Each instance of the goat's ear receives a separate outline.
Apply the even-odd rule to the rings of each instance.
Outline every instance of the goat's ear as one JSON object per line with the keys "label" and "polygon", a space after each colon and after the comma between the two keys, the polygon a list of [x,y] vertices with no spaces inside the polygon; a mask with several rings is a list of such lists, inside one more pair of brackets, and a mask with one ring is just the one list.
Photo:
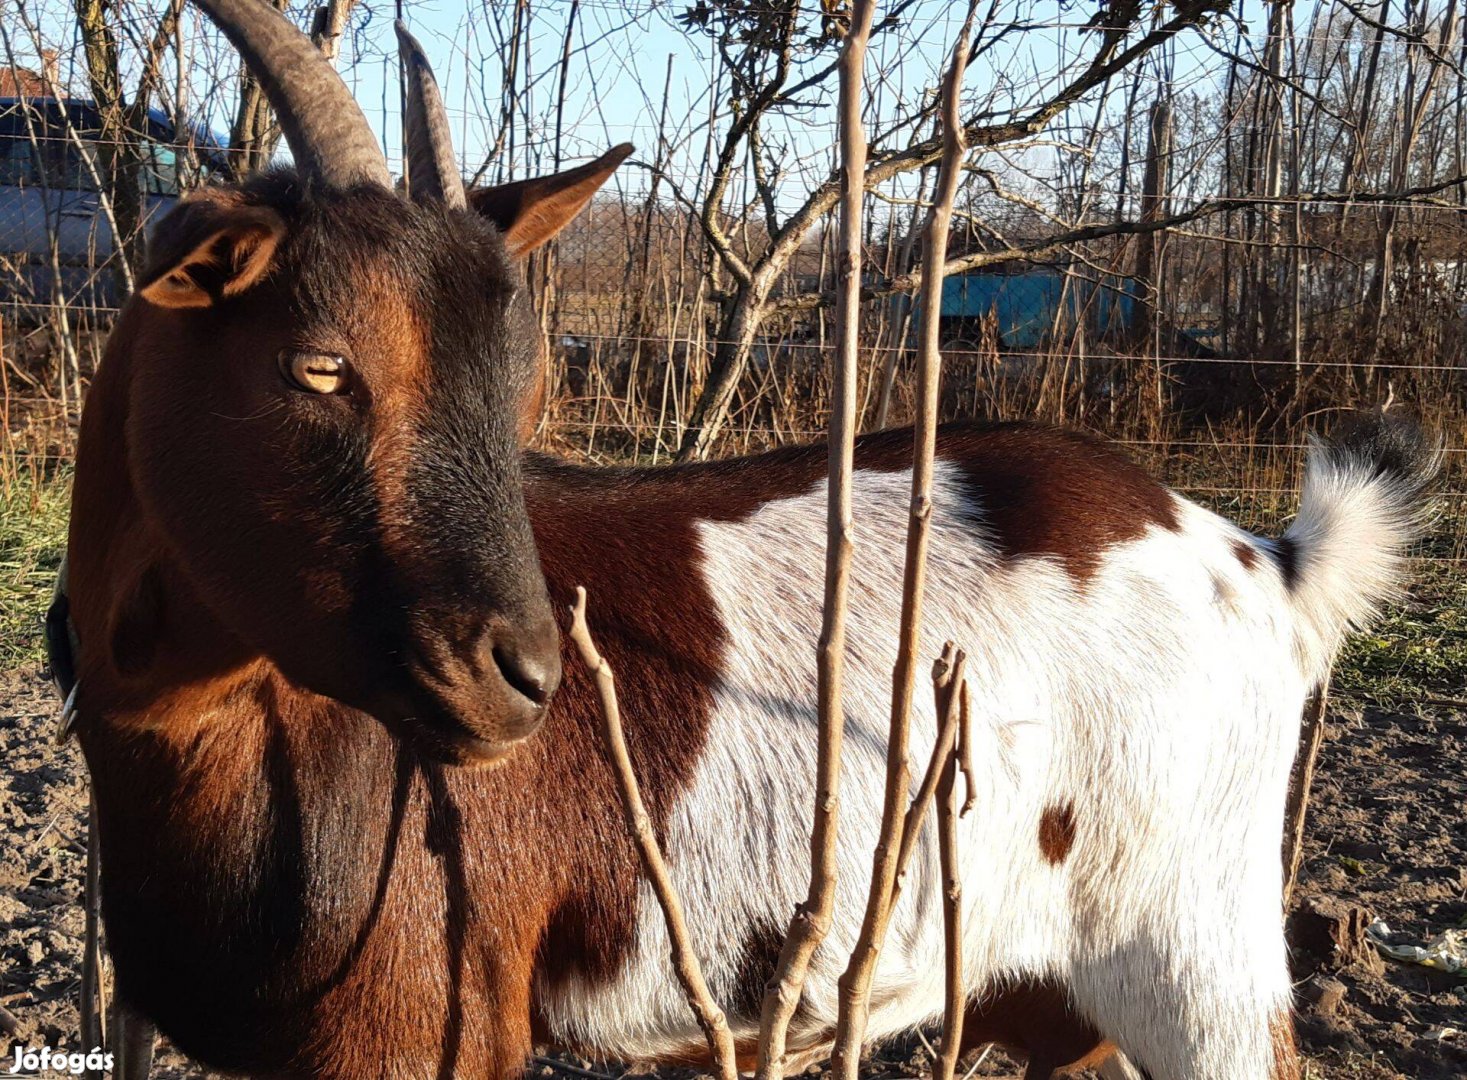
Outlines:
{"label": "goat's ear", "polygon": [[268,207],[246,203],[237,192],[222,189],[201,191],[184,199],[158,224],[149,240],[147,264],[139,291],[146,301],[168,308],[203,308],[250,288],[266,275],[286,227],[279,213]]}
{"label": "goat's ear", "polygon": [[521,257],[545,244],[564,228],[583,208],[633,149],[631,144],[621,144],[589,163],[557,174],[468,192],[469,203],[473,209],[496,224],[503,234],[507,249],[513,257]]}

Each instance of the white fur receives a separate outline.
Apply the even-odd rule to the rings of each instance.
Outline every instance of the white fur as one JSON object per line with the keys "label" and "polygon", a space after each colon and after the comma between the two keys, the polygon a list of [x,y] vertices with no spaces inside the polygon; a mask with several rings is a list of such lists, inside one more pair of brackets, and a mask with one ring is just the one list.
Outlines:
{"label": "white fur", "polygon": [[[936,729],[927,665],[949,638],[968,651],[980,776],[977,807],[960,824],[967,983],[977,990],[1017,977],[1054,977],[1070,987],[1080,1009],[1158,1079],[1266,1080],[1275,1061],[1268,1024],[1287,1010],[1289,987],[1280,922],[1280,834],[1287,780],[1305,694],[1319,673],[1314,659],[1301,668],[1294,636],[1340,616],[1333,610],[1299,616],[1265,551],[1251,571],[1237,559],[1234,542],[1260,543],[1213,515],[1177,497],[1180,531],[1157,529],[1103,552],[1099,572],[1081,587],[1055,558],[1002,559],[979,527],[954,465],[939,464],[911,762],[925,765]],[[667,858],[715,996],[730,999],[746,943],[784,927],[807,886],[816,743],[815,660],[821,613],[825,504],[824,483],[799,496],[770,502],[742,522],[700,525],[706,579],[731,642],[705,752],[667,830]],[[899,612],[910,473],[860,472],[854,485],[855,558],[850,597],[837,899],[833,929],[813,961],[795,1040],[824,1038],[836,1023],[836,981],[857,938],[883,799],[885,745]],[[671,971],[661,913],[644,882],[631,964],[610,984],[541,986],[539,998],[556,1037],[629,1060],[697,1047],[701,1037]],[[869,1034],[878,1040],[941,1015],[943,948],[935,831],[929,822],[879,962]],[[1333,491],[1319,491],[1300,514],[1299,540],[1335,573]],[[1077,839],[1070,857],[1051,867],[1038,848],[1038,826],[1046,806],[1074,802]],[[755,1037],[758,1017],[731,1017],[737,1037]]]}
{"label": "white fur", "polygon": [[1402,574],[1401,537],[1413,535],[1419,527],[1419,500],[1403,487],[1403,478],[1377,476],[1375,463],[1364,456],[1341,459],[1316,441],[1309,448],[1299,513],[1284,535],[1297,546],[1300,562],[1296,604],[1298,615],[1298,645],[1315,680],[1323,682],[1346,631],[1363,627],[1377,614],[1377,603],[1397,593]]}

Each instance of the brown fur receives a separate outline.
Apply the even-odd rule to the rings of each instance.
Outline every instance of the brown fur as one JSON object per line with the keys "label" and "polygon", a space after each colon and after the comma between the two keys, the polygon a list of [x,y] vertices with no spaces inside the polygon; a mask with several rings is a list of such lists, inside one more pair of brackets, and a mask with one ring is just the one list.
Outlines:
{"label": "brown fur", "polygon": [[[442,1075],[510,1075],[531,1050],[532,972],[549,979],[610,977],[631,942],[638,866],[614,799],[615,783],[599,746],[593,689],[580,665],[571,665],[544,733],[489,771],[446,768],[425,758],[369,717],[289,685],[268,663],[243,663],[209,684],[157,697],[145,715],[109,710],[106,723],[85,723],[82,743],[96,775],[107,877],[106,914],[122,990],[188,1051],[220,1067],[347,1077],[374,1074],[384,1061],[434,1061]],[[556,601],[569,597],[572,580],[591,585],[591,625],[602,651],[617,669],[639,673],[621,684],[629,748],[653,819],[660,829],[696,758],[707,726],[708,688],[723,641],[698,582],[689,515],[671,503],[633,499],[593,508],[543,478],[531,492],[542,556]],[[586,548],[607,528],[629,539],[627,557],[585,562]],[[631,539],[642,528],[689,543],[631,553]]]}
{"label": "brown fur", "polygon": [[615,170],[633,151],[631,144],[621,144],[591,162],[548,178],[534,178],[470,192],[469,202],[477,212],[501,226],[506,248],[512,256],[520,257],[546,243],[580,213]]}
{"label": "brown fur", "polygon": [[[388,269],[405,231],[440,228],[426,210],[404,225],[390,196],[320,196],[314,212],[287,174],[190,202],[159,226],[152,279],[182,273],[206,292],[214,313],[138,299],[122,313],[84,415],[71,536],[72,613],[81,641],[82,742],[96,785],[104,859],[103,901],[121,992],[188,1051],[221,1068],[344,1078],[435,1066],[440,1075],[515,1075],[531,1047],[531,971],[567,972],[584,957],[609,969],[629,939],[637,864],[623,831],[596,733],[591,688],[574,672],[558,698],[549,736],[489,772],[446,768],[395,727],[306,689],[251,642],[258,633],[282,650],[329,658],[350,646],[328,620],[356,621],[364,540],[329,509],[332,500],[377,507],[371,523],[384,534],[408,515],[402,463],[428,391],[417,295]],[[632,726],[627,737],[659,826],[701,743],[707,712],[698,693],[722,644],[694,572],[658,556],[670,594],[648,595],[652,572],[623,560],[602,573],[592,623],[609,658],[649,676],[623,691],[631,710],[676,724],[675,734]],[[314,213],[357,220],[323,262],[294,234],[276,273],[236,290],[198,274],[240,266],[217,250],[232,226]],[[281,398],[276,356],[293,347],[352,354],[356,396]],[[546,564],[556,563],[556,536],[591,536],[605,521],[579,518],[586,508],[549,494],[539,515]],[[668,635],[622,636],[613,598],[628,595],[686,616]],[[417,543],[393,547],[390,534],[380,549],[411,565],[424,555]],[[334,428],[348,434],[338,444],[298,442]],[[200,551],[233,571],[220,579],[197,562]],[[193,537],[189,517],[208,510],[214,526]],[[351,410],[369,406],[368,424],[346,426]],[[324,499],[299,481],[322,472]],[[236,624],[240,603],[254,604],[253,623]],[[558,845],[524,843],[545,829]],[[366,488],[345,471],[356,466],[373,482]],[[491,283],[458,275],[470,289]]]}
{"label": "brown fur", "polygon": [[1057,865],[1066,859],[1074,843],[1075,835],[1074,802],[1067,802],[1061,805],[1053,805],[1046,807],[1041,816],[1038,831],[1039,846],[1044,857],[1051,865]]}
{"label": "brown fur", "polygon": [[1241,540],[1234,540],[1231,545],[1233,553],[1243,567],[1250,571],[1254,569],[1258,560],[1258,552],[1252,544]]}
{"label": "brown fur", "polygon": [[1053,981],[1026,981],[989,991],[970,1005],[964,1020],[962,1043],[964,1052],[990,1042],[1029,1054],[1025,1080],[1048,1080],[1056,1071],[1096,1067],[1115,1052],[1115,1046],[1102,1038],[1095,1028],[1074,1010],[1065,987]]}

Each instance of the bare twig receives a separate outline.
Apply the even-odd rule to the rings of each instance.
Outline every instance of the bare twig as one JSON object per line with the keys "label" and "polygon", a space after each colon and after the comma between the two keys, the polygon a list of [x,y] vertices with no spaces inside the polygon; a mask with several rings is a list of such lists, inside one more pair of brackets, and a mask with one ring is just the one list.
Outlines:
{"label": "bare twig", "polygon": [[983,1049],[965,1074],[963,1080],[970,1080],[980,1066],[984,1063],[991,1052],[994,1044],[990,1043]]}
{"label": "bare twig", "polygon": [[313,43],[334,67],[340,53],[340,41],[345,32],[348,19],[355,0],[329,0],[318,7],[313,14],[311,35]]}
{"label": "bare twig", "polygon": [[1440,52],[1435,43],[1419,30],[1392,26],[1372,17],[1349,0],[1342,0],[1342,6],[1349,10],[1356,20],[1380,33],[1395,37],[1411,45],[1418,46],[1432,63],[1446,68],[1461,78],[1467,77],[1467,73],[1446,54],[1446,49],[1450,47],[1450,40],[1442,40]]}
{"label": "bare twig", "polygon": [[1427,698],[1418,700],[1417,704],[1422,705],[1436,707],[1458,709],[1467,709],[1467,699],[1451,698]]}
{"label": "bare twig", "polygon": [[[943,828],[944,799],[951,803],[954,785],[947,776],[949,769],[956,770],[959,736],[961,695],[956,689],[966,685],[966,654],[949,641],[932,667],[932,673],[938,729],[923,779],[903,819],[900,847],[897,854],[890,906],[894,908],[904,889],[908,869],[928,813],[936,799],[938,803],[939,827]],[[945,1031],[955,1032],[951,1037],[952,1045],[957,1046],[961,1038],[961,1014],[955,1023],[948,1014]],[[955,983],[949,983],[949,989],[962,999],[960,972]],[[947,878],[952,876],[944,869],[944,896],[947,896]],[[944,1054],[950,1037],[944,1036]],[[944,1055],[934,1053],[934,1058],[940,1061]],[[940,833],[939,844],[944,842]]]}
{"label": "bare twig", "polygon": [[681,902],[671,881],[629,757],[621,725],[613,672],[597,649],[586,624],[586,589],[578,587],[570,636],[587,666],[593,671],[600,704],[607,747],[620,784],[621,794],[629,828],[637,843],[644,870],[662,909],[671,946],[674,968],[708,1042],[711,1058],[720,1080],[737,1080],[736,1056],[732,1037],[725,1014],[712,998],[688,932]]}
{"label": "bare twig", "polygon": [[[80,1032],[84,1050],[89,1052],[106,1044],[104,1020],[106,1013],[105,993],[102,983],[102,963],[100,905],[100,856],[96,797],[92,794],[89,799],[88,830],[84,893],[84,945],[80,986]],[[102,1070],[89,1070],[86,1076],[100,1079]]]}
{"label": "bare twig", "polygon": [[927,813],[938,790],[943,763],[951,756],[958,742],[958,713],[949,707],[957,702],[945,694],[948,684],[961,684],[965,677],[966,654],[949,641],[945,644],[942,654],[933,664],[932,675],[936,696],[938,731],[923,779],[904,817],[900,845],[897,856],[893,905],[905,883],[905,873],[918,840]]}
{"label": "bare twig", "polygon": [[1284,874],[1283,902],[1285,911],[1288,910],[1302,858],[1307,811],[1315,768],[1324,733],[1328,688],[1324,683],[1306,700],[1297,760],[1293,767],[1286,807],[1283,860]]}
{"label": "bare twig", "polygon": [[787,1032],[802,993],[811,957],[829,929],[835,900],[837,823],[844,722],[841,700],[844,664],[846,607],[853,528],[851,484],[857,411],[862,221],[866,140],[861,118],[861,91],[865,49],[875,5],[868,0],[855,4],[851,31],[844,42],[840,63],[840,143],[845,189],[841,206],[838,329],[828,455],[827,534],[824,602],[818,656],[819,734],[814,818],[811,834],[811,877],[806,901],[797,908],[786,935],[774,975],[766,986],[761,1018],[758,1080],[781,1080],[787,1067]]}
{"label": "bare twig", "polygon": [[910,781],[907,760],[911,708],[919,643],[931,512],[941,358],[938,348],[942,277],[953,205],[956,198],[966,140],[959,111],[963,65],[978,0],[970,0],[967,15],[949,66],[943,94],[943,148],[934,202],[928,217],[924,245],[924,286],[918,366],[918,399],[898,657],[894,673],[890,732],[888,737],[886,787],[882,824],[874,857],[868,901],[858,941],[840,982],[839,1007],[832,1071],[841,1080],[855,1080],[868,1018],[871,986],[893,904],[903,842],[904,817]]}
{"label": "bare twig", "polygon": [[970,686],[965,678],[960,687],[960,713],[959,736],[960,765],[965,781],[965,799],[959,814],[964,817],[973,809],[977,798],[977,777],[973,754],[973,745]]}
{"label": "bare twig", "polygon": [[[943,893],[945,964],[944,1027],[941,1049],[934,1067],[934,1080],[953,1080],[961,1047],[965,1000],[963,973],[964,962],[961,912],[962,892],[957,853],[957,824],[956,785],[959,752],[957,746],[951,746],[940,763],[937,795],[939,851]],[[963,656],[960,652],[952,669],[944,674],[934,667],[934,688],[938,711],[945,729],[956,732],[959,724],[956,718],[965,687]]]}

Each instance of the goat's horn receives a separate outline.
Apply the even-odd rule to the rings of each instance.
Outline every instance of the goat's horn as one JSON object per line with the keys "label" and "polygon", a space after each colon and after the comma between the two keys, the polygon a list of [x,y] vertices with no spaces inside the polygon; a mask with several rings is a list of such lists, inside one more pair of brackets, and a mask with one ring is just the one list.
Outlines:
{"label": "goat's horn", "polygon": [[288,18],[263,0],[194,0],[233,44],[259,82],[274,109],[299,171],[339,190],[366,183],[391,189],[391,178],[384,155],[363,113],[335,69]]}
{"label": "goat's horn", "polygon": [[463,210],[467,205],[463,182],[455,161],[448,119],[440,91],[424,50],[402,21],[397,19],[395,26],[399,44],[399,52],[406,76],[405,152],[408,187],[411,198],[418,203],[440,201],[450,209]]}

